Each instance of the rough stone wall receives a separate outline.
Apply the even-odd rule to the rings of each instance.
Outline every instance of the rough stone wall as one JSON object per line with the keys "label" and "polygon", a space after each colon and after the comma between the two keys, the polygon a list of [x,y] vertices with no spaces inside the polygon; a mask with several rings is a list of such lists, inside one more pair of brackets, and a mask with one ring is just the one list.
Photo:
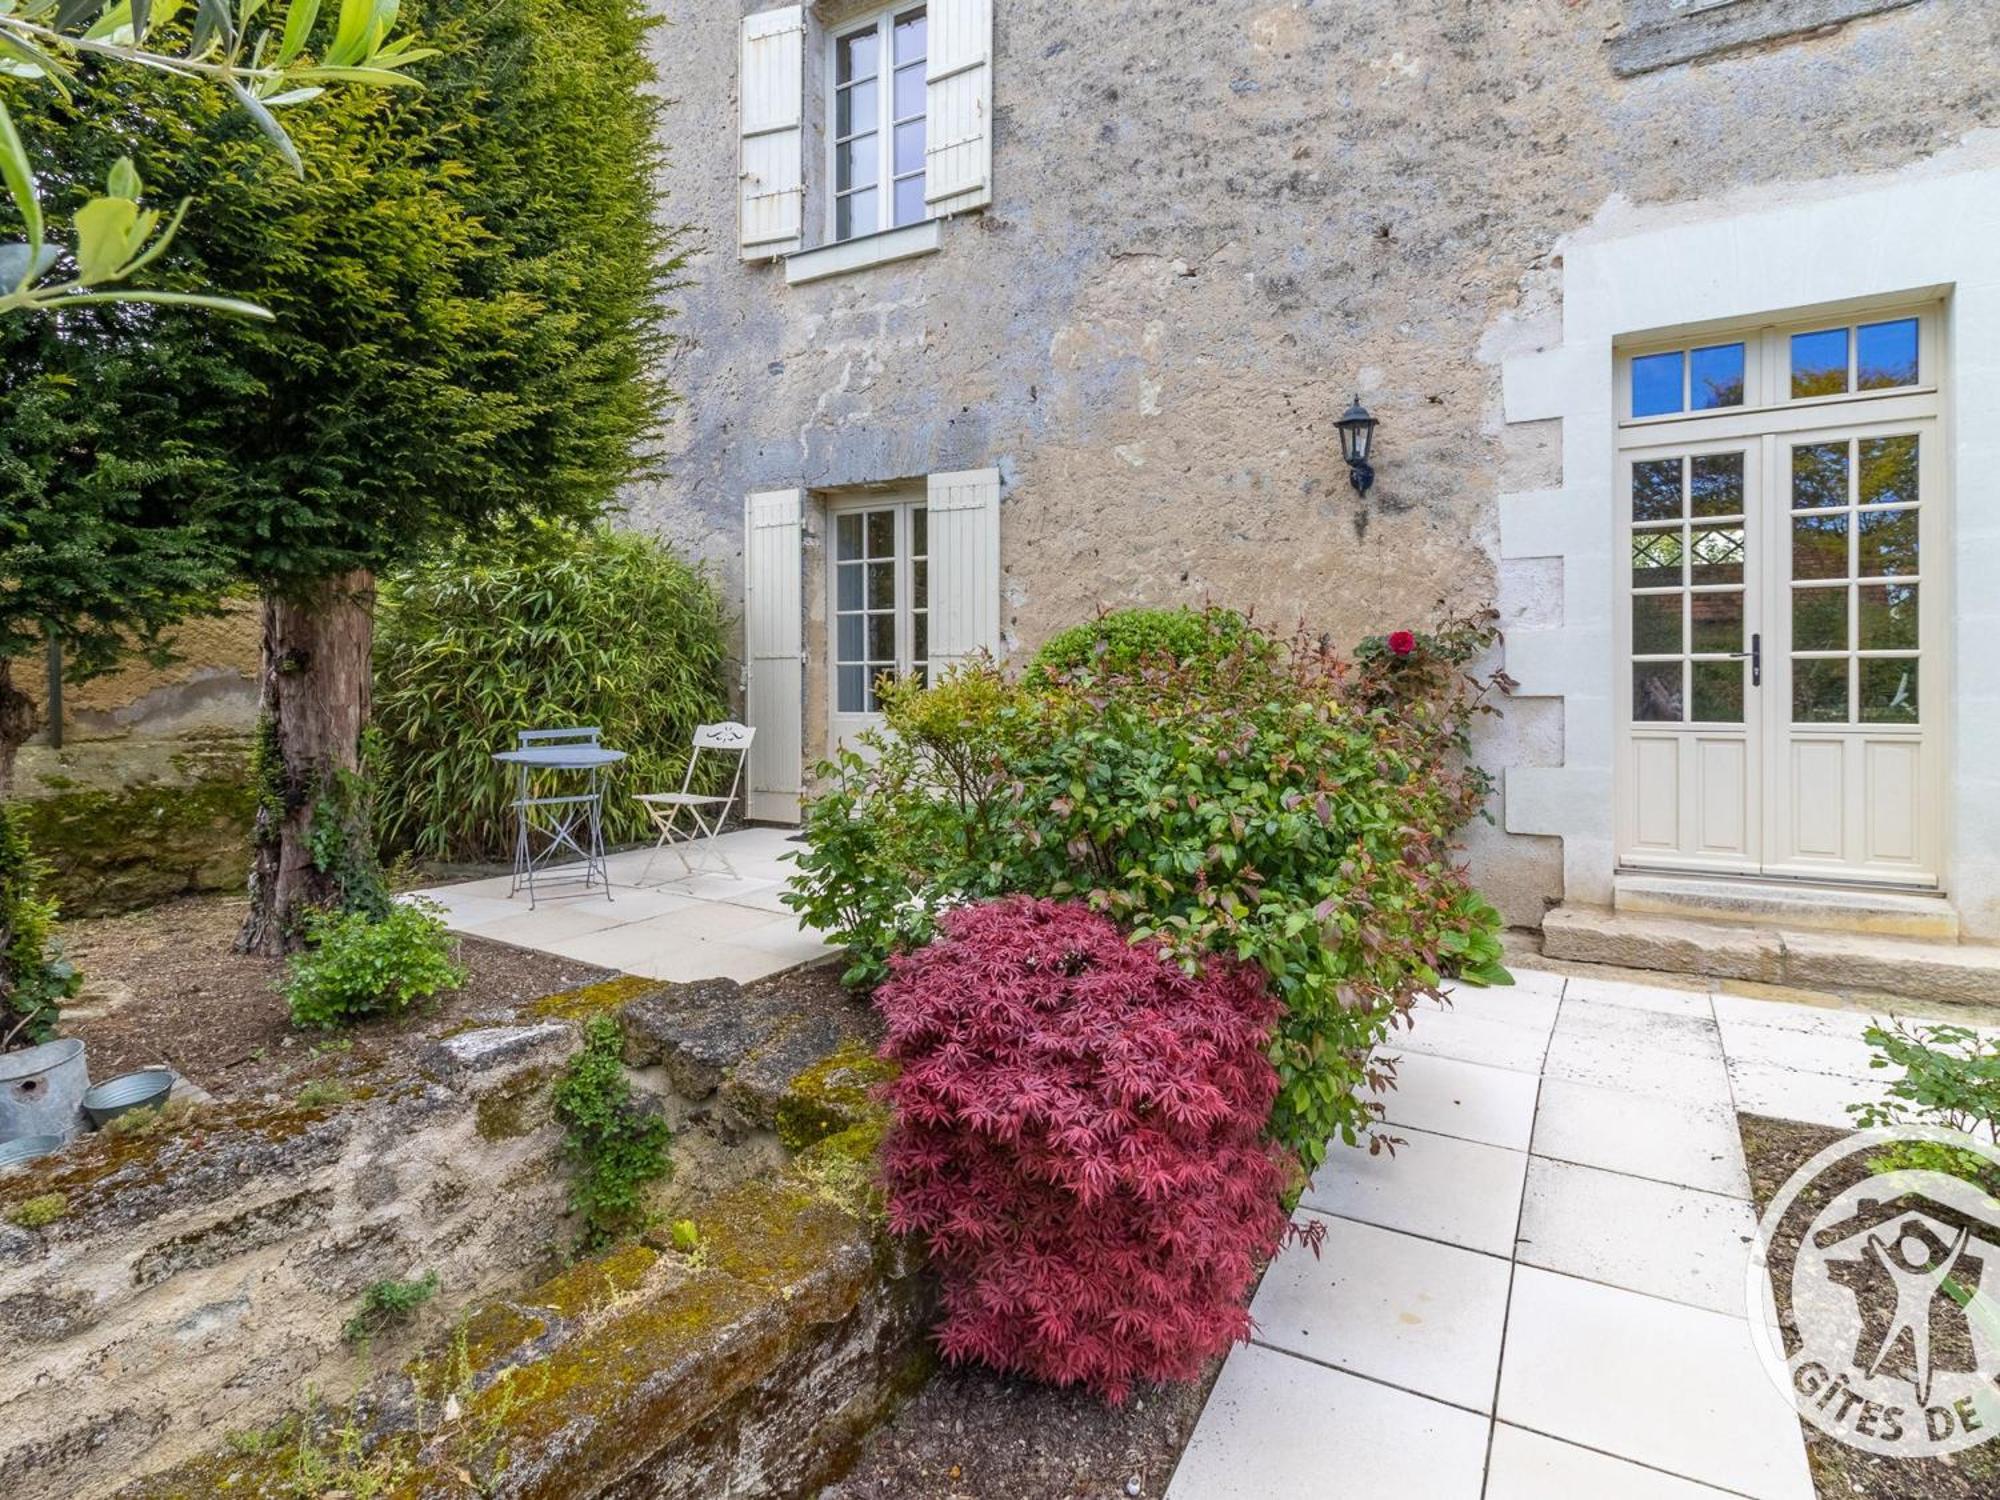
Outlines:
{"label": "rough stone wall", "polygon": [[[1229,602],[1286,624],[1302,616],[1342,640],[1428,617],[1441,594],[1457,605],[1497,601],[1516,624],[1561,623],[1557,564],[1498,564],[1494,495],[1559,480],[1556,424],[1502,430],[1498,358],[1555,337],[1560,241],[1614,198],[1661,203],[1913,162],[2000,118],[2000,9],[1982,0],[1924,0],[1778,44],[1621,78],[1609,52],[1629,13],[1624,0],[1242,0],[996,0],[994,206],[946,227],[940,254],[788,290],[778,268],[736,263],[736,22],[757,0],[658,0],[668,23],[656,37],[672,111],[668,199],[699,236],[673,380],[686,399],[670,441],[671,479],[632,494],[632,519],[717,565],[740,588],[742,496],[753,488],[850,486],[994,463],[1002,470],[1003,630],[1020,651],[1102,604]],[[1479,875],[1513,921],[1534,922],[1562,885],[1554,842],[1483,833],[1473,841]],[[1561,704],[1518,702],[1483,751],[1492,765],[1559,763]],[[1332,422],[1357,390],[1380,419],[1377,486],[1364,503],[1349,491]]]}
{"label": "rough stone wall", "polygon": [[[190,733],[247,730],[255,720],[259,627],[255,603],[233,605],[224,615],[187,621],[173,631],[175,660],[162,667],[135,660],[110,673],[79,684],[66,684],[63,691],[64,728],[66,740],[178,736]],[[46,712],[45,676],[38,662],[17,666],[16,684],[36,701],[38,715]]]}

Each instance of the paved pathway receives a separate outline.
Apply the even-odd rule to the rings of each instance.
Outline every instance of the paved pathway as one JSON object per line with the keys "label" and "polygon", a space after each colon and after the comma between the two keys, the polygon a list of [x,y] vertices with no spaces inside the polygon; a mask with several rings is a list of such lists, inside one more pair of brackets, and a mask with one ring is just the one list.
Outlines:
{"label": "paved pathway", "polygon": [[718,843],[742,878],[714,874],[687,877],[672,851],[633,850],[609,856],[610,901],[601,888],[557,887],[563,894],[544,894],[531,911],[525,891],[509,900],[510,878],[505,876],[419,892],[442,906],[452,929],[669,982],[725,976],[745,982],[825,955],[832,950],[799,923],[777,898],[792,869],[779,856],[799,848],[786,829],[754,827],[724,835]]}
{"label": "paved pathway", "polygon": [[1796,1416],[1765,1375],[1750,1342],[1744,1287],[1754,1216],[1734,1115],[1739,1110],[1845,1126],[1844,1105],[1882,1087],[1860,1037],[1867,1015],[1690,990],[1525,971],[1516,990],[1461,991],[1452,1010],[1427,1007],[1398,1042],[1400,1085],[1386,1100],[1391,1132],[1408,1142],[1392,1156],[1339,1149],[1307,1190],[1299,1215],[1326,1223],[1323,1257],[1293,1248],[1274,1262],[1253,1304],[1257,1338],[1230,1355],[1169,1492],[1169,1500],[1256,1500],[1370,1496],[1390,1500],[1813,1500]]}

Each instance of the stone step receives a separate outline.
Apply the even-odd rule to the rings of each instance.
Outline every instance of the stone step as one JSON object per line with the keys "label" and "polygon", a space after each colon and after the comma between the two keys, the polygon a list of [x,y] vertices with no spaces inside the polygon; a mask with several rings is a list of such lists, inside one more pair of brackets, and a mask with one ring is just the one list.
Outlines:
{"label": "stone step", "polygon": [[1553,959],[1758,982],[1851,995],[1953,1004],[2000,1005],[2000,946],[1916,939],[1863,932],[1839,932],[1715,921],[1566,905],[1548,913],[1543,922],[1543,952]]}
{"label": "stone step", "polygon": [[1652,873],[1618,875],[1613,889],[1616,912],[1737,923],[1791,930],[1807,929],[1956,942],[1960,935],[1959,916],[1952,904],[1936,893],[1819,886],[1736,878]]}

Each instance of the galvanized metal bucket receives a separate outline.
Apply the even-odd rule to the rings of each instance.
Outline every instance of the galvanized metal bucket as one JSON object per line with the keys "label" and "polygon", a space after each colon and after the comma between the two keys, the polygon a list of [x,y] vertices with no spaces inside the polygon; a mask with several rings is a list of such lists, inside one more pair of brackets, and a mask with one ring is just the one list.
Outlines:
{"label": "galvanized metal bucket", "polygon": [[0,1143],[31,1135],[54,1134],[68,1140],[84,1128],[79,1106],[89,1085],[82,1040],[66,1038],[0,1056]]}
{"label": "galvanized metal bucket", "polygon": [[66,1143],[62,1136],[50,1134],[19,1137],[0,1145],[0,1172],[4,1172],[55,1152]]}
{"label": "galvanized metal bucket", "polygon": [[118,1076],[90,1089],[83,1095],[82,1105],[94,1128],[101,1128],[112,1119],[135,1110],[163,1105],[170,1094],[175,1078],[170,1068],[155,1067]]}

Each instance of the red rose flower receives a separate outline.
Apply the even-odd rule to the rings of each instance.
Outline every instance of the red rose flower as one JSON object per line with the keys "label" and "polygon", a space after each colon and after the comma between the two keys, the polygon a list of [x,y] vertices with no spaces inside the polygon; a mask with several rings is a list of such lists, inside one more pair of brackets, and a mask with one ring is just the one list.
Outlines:
{"label": "red rose flower", "polygon": [[1406,657],[1412,654],[1416,648],[1416,639],[1413,633],[1407,630],[1399,630],[1390,634],[1387,639],[1387,645],[1390,652],[1399,657]]}

